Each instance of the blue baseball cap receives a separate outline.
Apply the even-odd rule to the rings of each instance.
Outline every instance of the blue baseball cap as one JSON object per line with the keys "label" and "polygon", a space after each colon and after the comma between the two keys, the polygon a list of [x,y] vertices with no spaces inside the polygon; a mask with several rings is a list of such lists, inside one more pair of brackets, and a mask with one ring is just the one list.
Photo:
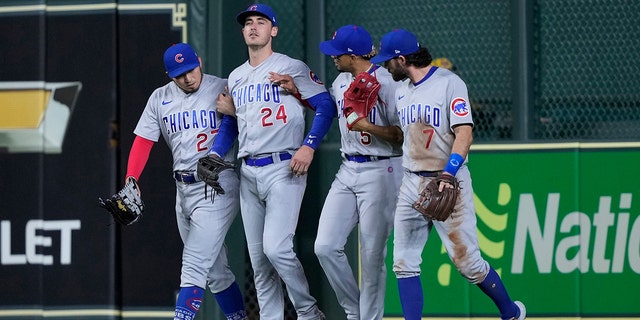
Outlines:
{"label": "blue baseball cap", "polygon": [[332,40],[325,41],[321,42],[319,46],[322,53],[331,56],[337,56],[345,54],[351,54],[359,56],[370,54],[374,48],[371,36],[364,28],[354,25],[347,25],[339,28],[334,34]]}
{"label": "blue baseball cap", "polygon": [[246,10],[238,14],[236,18],[239,24],[244,25],[247,17],[253,15],[259,15],[263,16],[267,18],[272,22],[273,26],[277,26],[276,15],[272,8],[267,5],[263,4],[254,4],[249,6]]}
{"label": "blue baseball cap", "polygon": [[401,55],[406,55],[414,53],[418,51],[420,47],[418,40],[414,34],[404,29],[396,29],[384,35],[381,40],[379,53],[371,59],[371,63],[381,63],[397,57]]}
{"label": "blue baseball cap", "polygon": [[174,78],[179,76],[200,66],[200,62],[194,49],[189,45],[185,43],[179,43],[173,45],[166,50],[164,54],[164,63],[166,71],[170,78]]}

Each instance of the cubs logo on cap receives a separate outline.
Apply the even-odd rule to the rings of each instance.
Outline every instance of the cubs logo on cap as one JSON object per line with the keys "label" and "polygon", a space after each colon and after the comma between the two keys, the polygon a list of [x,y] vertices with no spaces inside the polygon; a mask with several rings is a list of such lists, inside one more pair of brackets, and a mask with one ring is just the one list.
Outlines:
{"label": "cubs logo on cap", "polygon": [[185,43],[179,43],[174,45],[173,45],[166,50],[164,54],[164,59],[165,69],[170,78],[175,78],[200,66],[200,62],[194,49],[189,45]]}
{"label": "cubs logo on cap", "polygon": [[272,8],[267,5],[263,4],[252,4],[244,11],[238,14],[236,18],[239,24],[244,26],[246,18],[253,15],[258,15],[263,16],[267,18],[272,22],[273,26],[277,26],[277,22],[275,13]]}

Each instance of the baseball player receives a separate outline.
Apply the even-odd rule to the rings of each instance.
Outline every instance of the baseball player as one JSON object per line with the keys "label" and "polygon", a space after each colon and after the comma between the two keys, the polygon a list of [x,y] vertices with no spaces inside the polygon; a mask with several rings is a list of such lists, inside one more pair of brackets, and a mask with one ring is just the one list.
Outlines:
{"label": "baseball player", "polygon": [[[239,149],[238,158],[242,160],[240,186],[241,211],[249,253],[253,269],[261,320],[282,320],[284,316],[284,300],[281,279],[286,286],[287,292],[300,320],[325,319],[318,307],[316,299],[310,295],[308,283],[302,266],[293,250],[293,242],[303,195],[306,187],[307,172],[315,151],[328,130],[335,113],[335,106],[325,87],[303,62],[272,51],[272,40],[278,33],[278,23],[274,11],[266,4],[253,4],[237,15],[237,21],[243,26],[242,32],[248,48],[249,60],[231,72],[228,79],[229,95],[218,98],[218,110],[237,116]],[[292,74],[300,91],[299,98],[289,93],[272,80],[274,74]],[[310,132],[305,136],[304,106],[300,99],[305,100],[316,112]],[[216,141],[211,152],[218,155],[226,154],[227,150]],[[219,134],[223,136],[234,134],[234,131],[222,128]]]}
{"label": "baseball player", "polygon": [[[150,97],[134,131],[136,136],[130,151],[126,176],[138,179],[143,170],[153,145],[162,136],[171,150],[173,158],[173,177],[176,181],[176,216],[179,233],[184,244],[181,274],[180,289],[177,299],[174,318],[179,320],[194,319],[203,298],[205,285],[209,286],[227,319],[239,320],[247,318],[243,303],[243,298],[234,276],[228,266],[224,239],[237,213],[239,206],[238,184],[239,180],[236,171],[226,170],[220,174],[220,182],[226,191],[225,195],[215,195],[215,202],[203,195],[204,182],[199,181],[195,172],[198,159],[207,155],[220,127],[223,115],[216,111],[214,104],[217,97],[224,89],[227,83],[224,79],[202,73],[201,60],[191,46],[185,43],[179,43],[168,48],[164,54],[164,62],[167,74],[173,81],[155,90]],[[234,160],[232,151],[222,155],[229,160]]]}
{"label": "baseball player", "polygon": [[[320,49],[324,54],[332,57],[339,74],[332,84],[331,94],[337,105],[338,122],[341,134],[341,151],[343,160],[328,193],[321,213],[315,247],[315,252],[340,304],[350,320],[380,320],[383,316],[386,275],[385,259],[387,241],[393,225],[393,216],[402,174],[401,166],[402,142],[403,137],[395,107],[394,94],[398,86],[387,70],[371,63],[370,59],[375,53],[370,34],[361,26],[347,25],[338,29],[331,40],[320,43]],[[344,94],[356,76],[363,71],[375,76],[381,84],[378,100],[368,117],[355,122],[350,131],[343,116]],[[344,251],[344,247],[351,232],[359,224],[361,284],[357,283]]]}
{"label": "baseball player", "polygon": [[[459,271],[469,282],[477,285],[498,307],[502,319],[524,319],[526,315],[525,305],[518,301],[512,301],[496,271],[482,258],[478,244],[476,229],[476,220],[470,171],[467,166],[467,156],[472,140],[473,124],[466,85],[457,75],[448,70],[430,65],[432,58],[428,50],[420,45],[415,35],[406,30],[398,29],[383,35],[378,55],[370,60],[374,63],[384,63],[395,81],[403,81],[395,96],[398,115],[404,135],[403,156],[404,175],[395,214],[394,227],[394,264],[393,269],[398,280],[399,295],[405,319],[417,320],[422,318],[423,294],[420,279],[421,254],[433,227],[441,238],[451,260]],[[453,214],[443,222],[426,218],[412,207],[422,189],[432,179],[442,172],[456,177],[460,182],[462,188]],[[440,182],[440,189],[452,186],[446,182]]]}

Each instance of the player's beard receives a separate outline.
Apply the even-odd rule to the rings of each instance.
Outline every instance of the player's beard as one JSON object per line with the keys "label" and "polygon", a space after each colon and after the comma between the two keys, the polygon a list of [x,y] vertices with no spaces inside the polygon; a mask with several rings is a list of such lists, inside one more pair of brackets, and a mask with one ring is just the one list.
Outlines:
{"label": "player's beard", "polygon": [[394,81],[402,81],[408,78],[408,73],[406,69],[407,68],[402,67],[397,61],[391,61],[388,66],[388,70],[391,74]]}
{"label": "player's beard", "polygon": [[196,92],[199,88],[199,84],[189,85],[186,89],[184,89],[182,90],[186,93],[192,93]]}
{"label": "player's beard", "polygon": [[388,69],[391,74],[394,81],[402,81],[408,78],[408,74],[405,69],[398,66],[395,68]]}
{"label": "player's beard", "polygon": [[396,72],[392,72],[392,77],[394,81],[402,81],[408,78],[408,75],[406,73]]}

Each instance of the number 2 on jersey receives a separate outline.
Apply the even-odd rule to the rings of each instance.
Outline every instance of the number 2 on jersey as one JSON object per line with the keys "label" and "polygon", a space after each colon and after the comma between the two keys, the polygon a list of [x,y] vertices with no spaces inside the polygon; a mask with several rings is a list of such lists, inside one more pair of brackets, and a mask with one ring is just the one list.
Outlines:
{"label": "number 2 on jersey", "polygon": [[273,126],[275,121],[282,121],[284,125],[285,123],[286,125],[287,119],[286,110],[283,104],[282,104],[278,106],[278,110],[276,112],[274,119],[272,119],[273,111],[269,108],[265,108],[261,109],[262,119],[262,126],[265,127]]}
{"label": "number 2 on jersey", "polygon": [[[197,151],[199,152],[204,151],[209,149],[207,142],[209,139],[209,135],[205,133],[201,133],[196,136],[197,142],[196,147],[197,145]],[[219,129],[215,129],[210,132],[212,136],[213,136],[218,133]]]}

